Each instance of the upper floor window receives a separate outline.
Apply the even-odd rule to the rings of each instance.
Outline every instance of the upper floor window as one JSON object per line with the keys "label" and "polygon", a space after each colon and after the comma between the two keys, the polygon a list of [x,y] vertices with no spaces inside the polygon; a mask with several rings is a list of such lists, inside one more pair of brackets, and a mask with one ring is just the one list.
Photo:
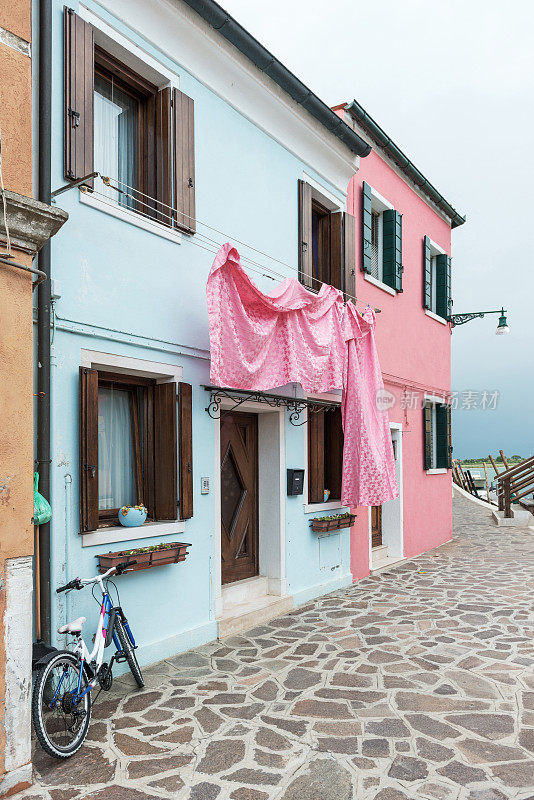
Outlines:
{"label": "upper floor window", "polygon": [[147,194],[147,174],[153,167],[153,152],[146,147],[150,127],[149,123],[150,109],[158,92],[157,88],[118,62],[99,48],[95,46],[94,93],[94,169],[104,175],[116,179],[120,188],[133,190],[120,195],[111,187],[104,187],[102,192],[123,206],[148,212],[151,206],[143,203]]}
{"label": "upper floor window", "polygon": [[384,284],[397,292],[402,292],[402,215],[386,203],[365,181],[362,187],[362,270],[378,282]]}
{"label": "upper floor window", "polygon": [[373,209],[371,220],[371,267],[370,274],[379,281],[383,282],[383,253],[382,230],[382,224],[383,220],[381,211]]}
{"label": "upper floor window", "polygon": [[110,201],[169,226],[191,233],[195,232],[194,104],[192,99],[172,86],[162,77],[163,85],[157,86],[142,75],[142,63],[138,73],[124,62],[133,60],[125,53],[123,62],[94,40],[100,33],[70,9],[65,9],[64,16],[65,77],[64,108],[64,166],[66,179],[79,180],[96,171],[110,179],[110,185],[106,186],[99,180],[88,179],[85,183],[89,188],[105,196]]}
{"label": "upper floor window", "polygon": [[423,242],[423,307],[444,319],[449,319],[452,312],[451,281],[451,258],[431,241],[429,237],[425,236]]}
{"label": "upper floor window", "polygon": [[344,292],[348,297],[355,297],[355,218],[337,208],[332,208],[333,204],[306,181],[298,181],[298,232],[299,280],[312,291],[319,291],[322,283],[330,284]]}

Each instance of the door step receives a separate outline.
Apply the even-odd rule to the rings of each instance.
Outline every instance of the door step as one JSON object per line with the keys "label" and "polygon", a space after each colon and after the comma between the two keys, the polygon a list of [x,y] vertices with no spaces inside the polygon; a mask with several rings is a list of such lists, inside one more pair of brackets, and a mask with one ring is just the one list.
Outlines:
{"label": "door step", "polygon": [[388,560],[388,549],[387,545],[380,545],[372,548],[371,553],[371,569],[375,569],[379,567]]}
{"label": "door step", "polygon": [[232,603],[227,603],[224,597],[223,615],[218,619],[218,638],[220,639],[246,631],[288,612],[293,609],[293,600],[292,596],[263,595],[249,598],[242,602]]}
{"label": "door step", "polygon": [[228,584],[222,585],[222,596],[223,606],[239,604],[255,598],[268,595],[269,590],[267,577],[259,576],[241,580]]}

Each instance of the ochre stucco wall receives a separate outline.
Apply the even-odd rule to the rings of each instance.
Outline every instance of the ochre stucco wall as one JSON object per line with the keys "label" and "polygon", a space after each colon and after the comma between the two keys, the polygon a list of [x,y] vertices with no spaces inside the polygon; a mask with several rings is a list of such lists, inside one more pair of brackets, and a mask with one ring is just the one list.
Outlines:
{"label": "ochre stucco wall", "polygon": [[[0,295],[2,299],[0,347],[0,659],[0,784],[4,770],[5,735],[4,731],[5,665],[4,615],[5,607],[5,560],[33,554],[33,528],[31,521],[33,510],[32,475],[33,468],[32,303],[32,275],[0,263]],[[0,43],[0,72],[4,89],[0,106],[0,127],[2,134],[2,169],[5,188],[31,197],[32,189],[31,93],[31,62],[29,56]],[[0,6],[0,26],[28,42],[30,38],[30,2],[26,0],[13,0]],[[13,249],[14,260],[29,266],[32,260],[29,255]],[[5,253],[5,239],[0,239],[0,252]],[[31,625],[31,619],[24,619],[20,624]]]}

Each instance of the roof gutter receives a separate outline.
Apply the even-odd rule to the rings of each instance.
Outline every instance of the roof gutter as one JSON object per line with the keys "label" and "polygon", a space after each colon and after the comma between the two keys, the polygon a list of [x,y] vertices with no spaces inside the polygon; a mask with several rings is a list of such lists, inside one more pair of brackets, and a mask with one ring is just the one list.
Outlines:
{"label": "roof gutter", "polygon": [[436,206],[451,220],[451,227],[455,228],[465,223],[466,217],[459,214],[451,204],[447,202],[441,194],[424,176],[375,121],[355,99],[344,107],[372,139],[402,170],[407,177],[433,201]]}
{"label": "roof gutter", "polygon": [[373,148],[366,142],[348,125],[249,33],[241,25],[213,0],[183,0],[198,14],[251,61],[259,69],[274,81],[297,103],[308,112],[331,133],[335,136],[355,154],[361,157],[368,156]]}

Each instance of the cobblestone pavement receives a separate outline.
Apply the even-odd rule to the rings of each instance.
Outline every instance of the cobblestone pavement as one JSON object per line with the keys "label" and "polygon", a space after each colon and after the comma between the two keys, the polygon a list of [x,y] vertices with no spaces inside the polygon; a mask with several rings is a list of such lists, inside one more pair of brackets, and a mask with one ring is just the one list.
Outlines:
{"label": "cobblestone pavement", "polygon": [[94,709],[89,741],[75,757],[61,764],[35,749],[36,785],[18,797],[36,800],[146,800],[153,797],[183,800],[399,800],[424,797],[433,800],[497,800],[534,798],[534,660],[533,645],[534,533],[526,529],[498,529],[491,524],[488,512],[461,497],[454,497],[454,542],[397,568],[320,599],[247,633],[182,654],[146,669],[147,689],[134,692],[129,678],[117,679],[110,695],[102,695]]}

